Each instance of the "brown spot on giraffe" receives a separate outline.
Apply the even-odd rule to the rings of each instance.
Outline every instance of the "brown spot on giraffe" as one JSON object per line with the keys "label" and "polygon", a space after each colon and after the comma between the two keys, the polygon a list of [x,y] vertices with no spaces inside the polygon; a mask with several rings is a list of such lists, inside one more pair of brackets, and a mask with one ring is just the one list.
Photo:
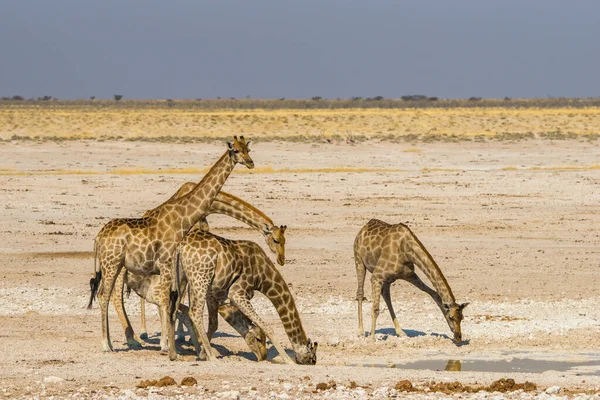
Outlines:
{"label": "brown spot on giraffe", "polygon": [[[432,297],[441,310],[454,336],[454,342],[458,344],[462,341],[461,324],[463,317],[463,310],[469,303],[457,304],[451,289],[440,269],[424,246],[406,225],[402,224],[392,225],[376,219],[371,219],[357,234],[354,244],[354,253],[358,283],[357,296],[358,304],[359,336],[364,336],[362,313],[362,303],[364,299],[364,282],[367,269],[371,274],[371,281],[373,301],[372,308],[372,320],[370,338],[375,341],[376,320],[379,314],[379,302],[382,295],[389,310],[397,335],[404,335],[394,312],[390,294],[390,286],[395,280],[402,279],[408,281]],[[420,269],[431,282],[435,290],[427,286],[415,273],[415,266]]]}

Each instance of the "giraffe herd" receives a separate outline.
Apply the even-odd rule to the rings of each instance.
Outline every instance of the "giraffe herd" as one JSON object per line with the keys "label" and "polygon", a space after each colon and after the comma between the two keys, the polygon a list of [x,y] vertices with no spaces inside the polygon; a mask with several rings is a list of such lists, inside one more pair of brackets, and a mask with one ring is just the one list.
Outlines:
{"label": "giraffe herd", "polygon": [[[212,361],[216,359],[210,344],[211,337],[218,330],[218,314],[239,332],[259,361],[266,359],[266,338],[272,343],[285,363],[316,365],[318,343],[310,340],[306,334],[292,294],[282,275],[259,245],[248,240],[229,240],[210,233],[206,215],[217,213],[238,219],[261,233],[280,266],[285,264],[285,225],[278,226],[259,209],[232,195],[220,190],[237,163],[251,169],[255,166],[249,154],[249,141],[236,136],[225,152],[199,183],[187,182],[169,199],[140,218],[120,218],[109,221],[100,231],[94,240],[95,274],[90,281],[91,293],[88,309],[97,294],[102,318],[102,347],[104,351],[112,351],[109,329],[108,307],[111,300],[124,330],[129,348],[141,348],[146,333],[144,305],[146,301],[158,306],[161,325],[160,348],[174,361],[177,357],[175,342],[175,319],[179,319],[189,332],[198,358]],[[373,299],[370,338],[374,340],[380,297],[384,297],[398,335],[403,335],[391,303],[390,286],[397,279],[406,280],[431,296],[441,310],[453,334],[455,343],[461,343],[462,311],[467,304],[458,304],[443,274],[431,256],[409,228],[403,224],[393,225],[373,219],[360,230],[354,243],[354,255],[356,264],[359,336],[364,336],[362,308],[366,270],[370,271]],[[257,314],[251,303],[255,290],[263,293],[275,307],[294,351],[294,360],[289,356],[269,325]],[[123,296],[125,287],[137,293],[142,299],[142,335],[136,336],[124,309]],[[432,282],[433,289],[422,282],[415,272],[415,266]],[[205,304],[208,311],[208,329],[204,328],[203,316]],[[189,307],[183,304],[186,292],[189,296]]]}

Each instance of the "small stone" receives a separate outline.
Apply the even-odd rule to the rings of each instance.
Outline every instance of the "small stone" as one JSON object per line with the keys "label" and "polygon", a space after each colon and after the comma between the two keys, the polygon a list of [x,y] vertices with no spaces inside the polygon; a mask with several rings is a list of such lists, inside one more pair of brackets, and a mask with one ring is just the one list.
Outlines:
{"label": "small stone", "polygon": [[408,392],[413,390],[413,386],[411,382],[408,380],[401,380],[396,384],[394,388],[398,391],[401,392]]}
{"label": "small stone", "polygon": [[558,394],[561,390],[562,389],[558,386],[551,386],[545,390],[545,393],[550,394]]}
{"label": "small stone", "polygon": [[197,385],[197,381],[195,378],[191,377],[184,377],[181,382],[181,386],[192,386]]}
{"label": "small stone", "polygon": [[329,344],[333,347],[335,347],[339,345],[340,343],[340,339],[338,337],[334,337],[329,340]]}
{"label": "small stone", "polygon": [[323,382],[316,384],[316,390],[320,390],[324,391],[328,389],[328,384]]}
{"label": "small stone", "polygon": [[217,397],[222,399],[233,400],[238,400],[240,397],[240,392],[238,391],[225,391],[227,392],[223,392],[217,393]]}
{"label": "small stone", "polygon": [[171,377],[167,376],[165,376],[158,381],[156,386],[159,387],[163,387],[176,385],[177,384],[175,380]]}

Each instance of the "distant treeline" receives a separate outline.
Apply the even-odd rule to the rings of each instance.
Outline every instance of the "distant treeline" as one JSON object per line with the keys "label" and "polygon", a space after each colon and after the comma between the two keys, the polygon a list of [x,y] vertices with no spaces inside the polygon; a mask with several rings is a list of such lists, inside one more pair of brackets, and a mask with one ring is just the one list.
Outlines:
{"label": "distant treeline", "polygon": [[386,99],[381,96],[361,98],[355,97],[348,99],[326,99],[316,96],[311,99],[238,99],[230,98],[226,99],[164,100],[123,100],[121,95],[116,95],[114,100],[97,100],[93,98],[86,100],[58,100],[51,96],[46,96],[35,99],[26,99],[21,96],[0,97],[0,107],[7,106],[29,105],[68,108],[72,107],[107,108],[152,108],[161,109],[165,108],[211,110],[224,109],[343,109],[364,108],[403,109],[426,108],[488,108],[492,107],[509,108],[560,108],[569,107],[573,108],[600,107],[600,97],[592,98],[550,98],[528,99],[513,99],[507,97],[503,99],[483,99],[479,97],[472,97],[468,99],[442,99],[421,95],[409,95],[396,99]]}

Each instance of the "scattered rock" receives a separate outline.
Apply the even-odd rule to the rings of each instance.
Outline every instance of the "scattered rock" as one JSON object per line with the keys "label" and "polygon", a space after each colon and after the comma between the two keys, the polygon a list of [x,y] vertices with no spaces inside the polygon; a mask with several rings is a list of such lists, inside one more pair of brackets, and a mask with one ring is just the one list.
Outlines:
{"label": "scattered rock", "polygon": [[467,392],[471,392],[472,388],[465,386],[461,383],[457,381],[452,382],[442,382],[431,385],[429,389],[433,392],[438,392],[446,394],[454,393]]}
{"label": "scattered rock", "polygon": [[195,378],[191,377],[184,377],[181,382],[181,386],[193,386],[197,385],[197,381]]}
{"label": "scattered rock", "polygon": [[224,392],[221,392],[216,394],[217,397],[223,399],[234,400],[238,400],[240,397],[240,392],[238,391],[228,391]]}
{"label": "scattered rock", "polygon": [[176,381],[172,378],[168,376],[166,376],[158,380],[142,380],[137,386],[137,388],[160,387],[163,387],[177,385]]}
{"label": "scattered rock", "polygon": [[408,380],[401,380],[396,384],[394,388],[398,391],[402,392],[406,392],[413,391],[414,388],[413,387],[412,383]]}
{"label": "scattered rock", "polygon": [[165,376],[158,381],[156,386],[159,387],[163,387],[177,385],[176,381],[171,377],[167,376]]}
{"label": "scattered rock", "polygon": [[561,390],[562,389],[558,386],[551,386],[545,390],[545,393],[550,394],[558,394]]}
{"label": "scattered rock", "polygon": [[156,382],[156,380],[143,380],[135,387],[139,388],[143,388],[144,389],[153,386],[155,386]]}
{"label": "scattered rock", "polygon": [[324,391],[328,389],[328,384],[323,382],[316,384],[316,390],[319,390]]}

